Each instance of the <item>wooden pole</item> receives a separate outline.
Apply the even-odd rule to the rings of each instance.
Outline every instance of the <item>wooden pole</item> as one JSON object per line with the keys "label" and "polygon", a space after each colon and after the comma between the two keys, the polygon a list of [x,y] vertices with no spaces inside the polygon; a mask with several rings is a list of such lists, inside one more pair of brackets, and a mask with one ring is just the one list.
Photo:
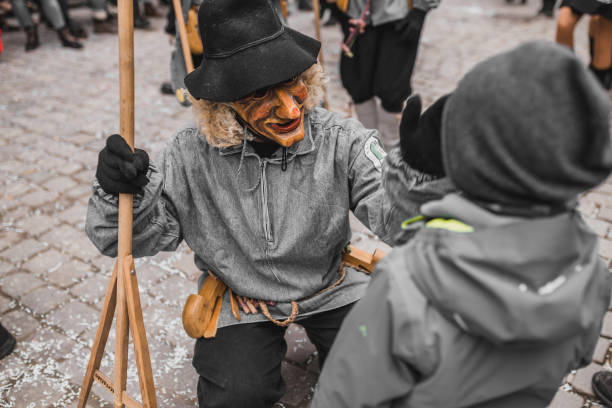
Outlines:
{"label": "wooden pole", "polygon": [[[115,390],[114,397],[114,408],[123,408],[122,395],[126,387],[127,375],[127,360],[129,335],[123,267],[123,260],[132,253],[132,225],[133,199],[131,194],[119,194],[119,221],[117,266],[118,264],[116,333],[114,379]],[[129,0],[118,0],[119,47],[120,111],[120,133],[132,150],[134,145],[134,76],[133,3]]]}
{"label": "wooden pole", "polygon": [[193,72],[194,68],[192,57],[187,37],[187,33],[186,29],[181,5],[180,0],[173,0],[173,5],[176,17],[179,30],[179,35],[180,39],[187,73]]}
{"label": "wooden pole", "polygon": [[[132,254],[133,200],[132,194],[119,194],[118,244],[118,251],[116,265],[106,295],[96,336],[79,398],[78,408],[84,408],[95,379],[113,394],[113,408],[122,408],[126,406],[133,408],[156,408],[157,404],[147,341],[142,318],[142,312]],[[133,0],[118,0],[120,95],[120,133],[132,150],[134,145],[134,75]],[[132,334],[142,400],[142,406],[126,393],[128,345],[130,328]],[[116,335],[114,372],[112,381],[99,371],[101,361],[115,310],[116,312]]]}
{"label": "wooden pole", "polygon": [[[320,5],[319,0],[312,0],[313,10],[314,14],[315,28],[315,35],[317,40],[322,44],[322,40],[320,24]],[[327,96],[327,91],[325,85],[323,85],[324,91],[324,106],[327,110],[329,107]],[[321,65],[324,70],[323,47],[321,44],[321,49],[318,58]]]}
{"label": "wooden pole", "polygon": [[280,6],[282,15],[285,21],[286,24],[288,16],[288,14],[289,16],[287,0],[280,0]]}

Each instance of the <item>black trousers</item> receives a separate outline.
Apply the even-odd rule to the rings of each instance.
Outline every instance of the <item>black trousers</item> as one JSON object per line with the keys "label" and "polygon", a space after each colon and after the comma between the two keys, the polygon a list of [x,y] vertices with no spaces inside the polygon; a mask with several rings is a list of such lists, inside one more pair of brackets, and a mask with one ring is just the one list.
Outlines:
{"label": "black trousers", "polygon": [[[354,55],[351,59],[342,53],[340,64],[340,72],[343,85],[355,103],[362,103],[376,96],[380,98],[382,107],[389,112],[401,112],[405,99],[412,94],[411,79],[416,60],[420,36],[413,41],[402,40],[396,30],[396,22],[391,22],[375,27],[367,26],[364,33],[358,35],[352,49]],[[345,39],[348,34],[349,26],[347,22],[342,23]]]}
{"label": "black trousers", "polygon": [[[284,395],[286,387],[281,375],[281,364],[288,348],[284,338],[286,329],[269,322],[232,325],[219,329],[215,338],[209,339],[199,338],[196,343],[193,364],[199,376],[197,392],[199,408],[269,408]],[[319,361],[322,366],[344,318],[351,308],[353,304],[305,318],[299,321],[319,353]]]}
{"label": "black trousers", "polygon": [[562,0],[560,7],[566,6],[571,7],[574,12],[575,13],[580,15],[584,14],[595,15],[600,15],[608,19],[612,19],[612,4],[607,4],[601,3],[596,0]]}

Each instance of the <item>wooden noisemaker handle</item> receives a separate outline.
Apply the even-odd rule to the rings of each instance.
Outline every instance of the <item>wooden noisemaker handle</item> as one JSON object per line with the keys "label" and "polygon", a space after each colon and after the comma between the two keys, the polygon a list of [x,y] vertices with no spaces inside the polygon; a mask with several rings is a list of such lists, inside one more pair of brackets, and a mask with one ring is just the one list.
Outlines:
{"label": "wooden noisemaker handle", "polygon": [[173,0],[173,5],[179,30],[179,34],[182,47],[183,54],[185,62],[187,73],[191,73],[194,69],[194,66],[188,40],[187,37],[187,33],[186,29],[181,5],[180,0]]}
{"label": "wooden noisemaker handle", "polygon": [[[319,0],[312,0],[313,11],[314,15],[315,29],[315,35],[317,40],[322,43],[322,40],[320,24],[320,5]],[[324,108],[326,109],[330,108],[328,103],[326,86],[323,85],[324,94],[323,96]],[[323,69],[324,67],[323,50],[322,46],[318,56],[319,63]]]}

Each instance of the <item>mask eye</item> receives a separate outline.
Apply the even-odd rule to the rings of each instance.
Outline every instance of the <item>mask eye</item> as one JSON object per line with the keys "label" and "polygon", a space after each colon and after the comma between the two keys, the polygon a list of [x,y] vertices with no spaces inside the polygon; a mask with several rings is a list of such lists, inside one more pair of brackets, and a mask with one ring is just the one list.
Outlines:
{"label": "mask eye", "polygon": [[261,88],[252,93],[251,98],[254,99],[261,99],[267,96],[269,88]]}

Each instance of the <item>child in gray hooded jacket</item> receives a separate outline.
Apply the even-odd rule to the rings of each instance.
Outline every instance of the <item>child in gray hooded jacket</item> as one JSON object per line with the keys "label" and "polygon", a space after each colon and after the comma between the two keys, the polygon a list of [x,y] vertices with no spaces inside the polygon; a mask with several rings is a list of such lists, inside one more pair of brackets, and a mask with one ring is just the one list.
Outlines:
{"label": "child in gray hooded jacket", "polygon": [[358,302],[346,318],[327,359],[311,407],[545,407],[552,398],[566,373],[589,362],[610,300],[611,275],[598,254],[598,238],[585,223],[575,207],[577,196],[603,182],[612,168],[609,126],[610,101],[596,80],[569,51],[549,42],[532,42],[486,60],[465,76],[451,95],[440,99],[420,117],[420,99],[411,97],[403,113],[401,149],[394,149],[386,159],[385,188],[395,196],[396,203],[408,202],[407,189],[427,174],[449,178],[459,191],[421,206],[421,216],[404,223],[406,244],[395,248],[377,267],[365,296]]}

